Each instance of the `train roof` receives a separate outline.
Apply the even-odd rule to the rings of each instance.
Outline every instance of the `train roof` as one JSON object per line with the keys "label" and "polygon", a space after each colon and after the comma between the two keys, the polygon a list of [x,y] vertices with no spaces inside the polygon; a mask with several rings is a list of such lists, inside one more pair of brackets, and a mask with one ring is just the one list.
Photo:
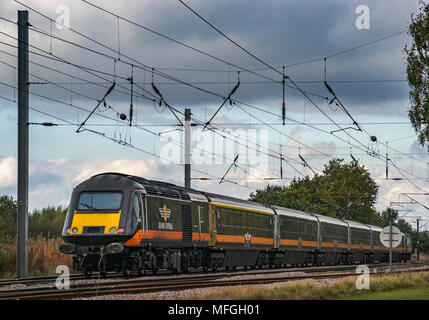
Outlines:
{"label": "train roof", "polygon": [[382,228],[377,226],[369,225],[368,225],[371,229],[373,231],[377,232],[381,232],[382,230]]}
{"label": "train roof", "polygon": [[114,189],[122,190],[126,189],[126,190],[142,188],[142,184],[138,181],[134,180],[130,180],[126,175],[113,173],[104,173],[102,174],[95,175],[77,185],[74,189],[77,192],[88,190],[89,191],[93,190]]}
{"label": "train roof", "polygon": [[293,209],[276,206],[272,206],[276,211],[279,215],[283,215],[288,216],[295,217],[308,220],[317,221],[318,221],[317,217],[309,213]]}
{"label": "train roof", "polygon": [[371,227],[368,225],[363,224],[358,222],[348,220],[344,220],[350,227],[359,229],[371,231]]}
{"label": "train roof", "polygon": [[326,216],[318,214],[313,214],[320,220],[318,221],[323,222],[338,225],[346,227],[348,227],[347,223],[341,220],[328,216]]}
{"label": "train roof", "polygon": [[216,205],[224,206],[233,208],[238,207],[250,210],[251,211],[257,211],[262,212],[268,214],[274,215],[274,211],[268,206],[256,202],[229,197],[210,193],[206,193],[212,203]]}

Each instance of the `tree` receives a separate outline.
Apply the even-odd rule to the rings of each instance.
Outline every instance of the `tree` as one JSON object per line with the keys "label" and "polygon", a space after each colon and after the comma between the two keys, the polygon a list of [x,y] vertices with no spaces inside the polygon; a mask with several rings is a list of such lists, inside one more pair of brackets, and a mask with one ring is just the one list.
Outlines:
{"label": "tree", "polygon": [[408,115],[411,123],[418,136],[419,143],[423,147],[426,145],[429,151],[429,60],[429,5],[420,0],[421,7],[420,12],[417,16],[411,15],[411,22],[408,28],[408,33],[412,36],[413,40],[410,49],[406,46],[404,50],[407,57],[407,78],[412,91],[409,92],[410,102],[410,107],[408,111]]}
{"label": "tree", "polygon": [[0,240],[5,238],[6,235],[15,236],[17,231],[17,223],[16,219],[17,213],[17,204],[15,200],[11,197],[5,195],[0,197]]}
{"label": "tree", "polygon": [[[29,234],[32,235],[41,234],[45,236],[51,235],[52,236],[60,236],[61,234],[67,211],[67,208],[60,207],[49,207],[39,210],[37,209],[28,215],[28,222]],[[15,237],[17,233],[17,202],[10,196],[5,195],[0,197],[0,241],[6,238],[6,236]]]}
{"label": "tree", "polygon": [[370,176],[368,170],[354,161],[345,164],[343,159],[333,159],[324,168],[322,174],[317,174],[312,178],[306,177],[293,180],[289,186],[269,186],[262,190],[258,190],[250,195],[250,200],[263,203],[291,208],[308,212],[331,216],[336,218],[352,220],[370,224],[381,225],[383,221],[374,208],[376,201],[379,187]]}
{"label": "tree", "polygon": [[61,236],[61,234],[67,211],[67,209],[60,206],[56,208],[54,207],[49,207],[38,210],[34,210],[29,216],[29,232],[34,235],[38,234],[42,234],[45,236]]}

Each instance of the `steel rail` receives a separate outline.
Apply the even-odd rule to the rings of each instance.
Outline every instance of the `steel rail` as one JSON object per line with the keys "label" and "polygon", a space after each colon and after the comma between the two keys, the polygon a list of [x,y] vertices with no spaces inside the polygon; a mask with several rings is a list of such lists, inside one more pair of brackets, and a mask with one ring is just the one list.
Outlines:
{"label": "steel rail", "polygon": [[[0,300],[33,299],[69,299],[79,297],[98,296],[112,294],[129,294],[155,292],[169,290],[180,290],[196,288],[226,286],[261,284],[311,279],[315,279],[340,278],[358,276],[355,272],[339,272],[335,273],[320,273],[314,274],[294,275],[282,277],[277,276],[273,277],[246,279],[231,279],[221,280],[225,277],[221,275],[201,276],[190,279],[177,278],[173,279],[156,279],[156,281],[142,281],[127,283],[122,283],[118,285],[113,283],[107,283],[94,286],[94,284],[87,284],[69,289],[61,290],[49,288],[38,288],[23,290],[13,290],[9,292],[2,292],[0,295]],[[419,273],[429,271],[429,266],[424,267],[393,270],[393,273]],[[381,275],[385,273],[379,271],[375,273],[371,272],[372,275]]]}

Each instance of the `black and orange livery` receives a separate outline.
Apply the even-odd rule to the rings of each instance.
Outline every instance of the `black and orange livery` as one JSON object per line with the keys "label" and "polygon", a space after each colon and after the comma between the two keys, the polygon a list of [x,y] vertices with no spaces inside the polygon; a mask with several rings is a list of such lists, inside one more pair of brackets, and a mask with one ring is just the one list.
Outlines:
{"label": "black and orange livery", "polygon": [[[379,239],[381,228],[274,206],[268,206],[257,203],[180,187],[170,184],[118,173],[104,173],[92,177],[80,184],[74,189],[62,235],[66,243],[60,247],[61,252],[73,255],[73,267],[88,274],[92,271],[99,271],[103,274],[111,270],[127,273],[131,271],[170,269],[177,272],[186,271],[190,268],[220,268],[233,269],[239,266],[254,268],[263,266],[278,267],[293,265],[345,264],[384,261],[388,260],[388,249],[382,246]],[[403,234],[401,245],[394,249],[393,261],[405,261],[410,259],[411,249],[409,236]]]}

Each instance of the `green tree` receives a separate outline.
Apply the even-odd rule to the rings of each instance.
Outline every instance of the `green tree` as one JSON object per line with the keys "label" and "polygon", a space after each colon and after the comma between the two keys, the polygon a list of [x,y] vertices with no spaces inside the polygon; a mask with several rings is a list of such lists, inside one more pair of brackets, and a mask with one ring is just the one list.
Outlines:
{"label": "green tree", "polygon": [[[42,234],[45,236],[60,236],[61,234],[67,211],[67,209],[60,206],[56,207],[49,207],[38,210],[38,208],[28,215],[28,226],[30,235]],[[0,197],[0,241],[7,236],[14,237],[16,236],[17,222],[16,218],[17,216],[17,204],[13,197],[5,195]]]}
{"label": "green tree", "polygon": [[61,234],[67,211],[67,209],[60,206],[56,207],[49,207],[38,210],[34,210],[29,216],[29,230],[30,234],[42,234],[45,236],[60,236]]}
{"label": "green tree", "polygon": [[12,236],[16,236],[16,230],[17,204],[15,200],[11,197],[5,195],[0,197],[0,240],[4,239],[6,235]]}
{"label": "green tree", "polygon": [[408,115],[411,123],[414,129],[418,135],[418,139],[421,146],[427,145],[429,151],[429,60],[429,5],[420,0],[421,7],[420,12],[416,17],[413,13],[411,16],[411,22],[408,28],[408,32],[412,37],[413,41],[410,48],[406,46],[404,50],[407,57],[407,78],[412,91],[409,92],[410,102],[410,107],[408,111]]}
{"label": "green tree", "polygon": [[295,179],[291,182],[289,186],[269,186],[250,195],[250,200],[263,203],[291,208],[308,212],[331,216],[336,218],[352,220],[370,224],[381,225],[383,221],[374,208],[376,201],[379,187],[370,176],[368,170],[354,161],[345,164],[343,159],[333,159],[325,166],[323,171],[320,175],[316,174],[312,179],[308,177]]}
{"label": "green tree", "polygon": [[394,225],[398,227],[401,231],[412,236],[413,236],[415,232],[413,231],[412,227],[409,223],[402,219],[399,219]]}

